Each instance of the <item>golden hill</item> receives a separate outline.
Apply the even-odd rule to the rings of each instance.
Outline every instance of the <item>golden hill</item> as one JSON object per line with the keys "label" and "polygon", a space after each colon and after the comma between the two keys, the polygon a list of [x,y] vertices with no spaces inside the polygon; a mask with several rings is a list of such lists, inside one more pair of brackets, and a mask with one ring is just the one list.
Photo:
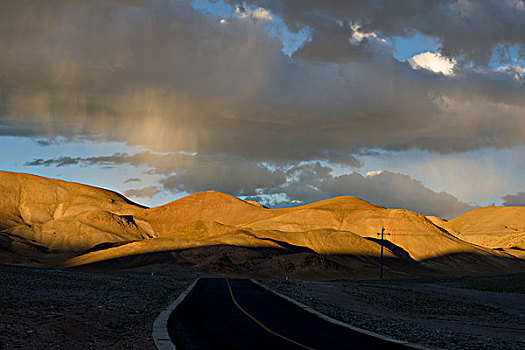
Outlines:
{"label": "golden hill", "polygon": [[133,219],[133,214],[143,210],[143,208],[114,192],[90,186],[58,180],[44,178],[38,176],[0,171],[0,180],[0,230],[5,234],[15,235],[19,241],[41,246],[58,251],[83,251],[103,242],[129,241],[146,238],[148,234]]}
{"label": "golden hill", "polygon": [[[450,223],[434,218],[428,218],[409,210],[387,209],[351,196],[338,197],[298,207],[279,209],[268,209],[255,202],[244,201],[229,195],[213,191],[197,193],[155,208],[144,208],[111,191],[84,185],[23,174],[0,172],[0,188],[5,194],[0,201],[0,262],[18,264],[77,266],[105,263],[116,266],[125,259],[135,259],[140,256],[157,257],[140,260],[150,262],[162,259],[195,266],[210,271],[266,275],[287,273],[303,276],[326,274],[333,277],[363,276],[377,271],[380,246],[377,233],[384,226],[389,234],[385,243],[386,268],[402,275],[419,271],[448,271],[474,274],[511,272],[525,270],[523,262],[504,252],[473,244],[452,235],[444,226]],[[451,227],[457,224],[451,221]]]}
{"label": "golden hill", "polygon": [[192,222],[199,221],[217,222],[223,224],[235,226],[245,224],[265,218],[268,210],[261,206],[257,206],[232,196],[214,191],[208,191],[194,194],[169,203],[161,206],[145,210],[140,214],[141,219],[148,222],[159,235],[167,234],[177,228]]}
{"label": "golden hill", "polygon": [[523,255],[525,250],[525,207],[504,207],[491,206],[477,209],[463,215],[441,224],[443,227],[452,232],[459,238],[466,241],[489,248],[502,249],[510,252],[515,255]]}

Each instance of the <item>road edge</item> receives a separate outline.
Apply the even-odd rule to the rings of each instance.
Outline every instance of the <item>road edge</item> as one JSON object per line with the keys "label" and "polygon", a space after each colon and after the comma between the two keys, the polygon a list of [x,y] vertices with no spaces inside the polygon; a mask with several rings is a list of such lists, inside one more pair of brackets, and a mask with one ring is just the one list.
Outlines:
{"label": "road edge", "polygon": [[166,307],[159,315],[155,320],[153,324],[152,331],[152,337],[154,341],[156,348],[160,350],[176,350],[175,346],[171,340],[168,333],[167,323],[170,316],[173,311],[185,298],[191,291],[195,286],[199,280],[197,277],[193,282],[186,290],[181,293],[177,299]]}
{"label": "road edge", "polygon": [[306,311],[311,313],[320,318],[331,323],[350,329],[357,332],[383,340],[403,345],[415,349],[426,350],[430,350],[431,348],[418,344],[411,343],[406,341],[396,339],[376,333],[360,328],[351,325],[335,319],[311,308],[308,306],[288,296],[273,290],[254,279],[250,279],[251,282],[280,297],[292,303]]}

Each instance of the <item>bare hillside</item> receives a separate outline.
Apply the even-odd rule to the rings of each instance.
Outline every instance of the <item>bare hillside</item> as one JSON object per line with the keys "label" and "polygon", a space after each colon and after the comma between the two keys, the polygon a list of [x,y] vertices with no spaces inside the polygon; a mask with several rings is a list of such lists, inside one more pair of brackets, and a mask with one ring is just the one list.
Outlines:
{"label": "bare hillside", "polygon": [[[486,274],[521,271],[525,268],[524,262],[503,250],[494,250],[462,239],[466,232],[496,229],[500,227],[491,220],[509,221],[510,228],[519,228],[518,213],[505,217],[488,215],[484,221],[474,218],[469,226],[460,220],[448,222],[434,218],[429,218],[408,210],[387,209],[351,196],[338,197],[294,208],[271,209],[214,191],[197,193],[156,208],[145,208],[128,200],[120,194],[100,188],[24,174],[0,172],[0,188],[5,194],[0,201],[0,259],[3,263],[38,266],[91,266],[104,263],[106,267],[128,265],[133,261],[137,265],[161,261],[196,266],[204,270],[249,275],[311,275],[330,277],[364,276],[377,273],[381,245],[377,234],[383,226],[388,234],[384,243],[385,268],[393,274]],[[205,259],[194,259],[203,252],[207,254]]]}

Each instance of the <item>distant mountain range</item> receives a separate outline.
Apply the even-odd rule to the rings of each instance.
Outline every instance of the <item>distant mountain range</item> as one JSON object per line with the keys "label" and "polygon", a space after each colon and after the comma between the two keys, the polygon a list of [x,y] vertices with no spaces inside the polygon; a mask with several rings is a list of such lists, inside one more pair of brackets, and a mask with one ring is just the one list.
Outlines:
{"label": "distant mountain range", "polygon": [[386,277],[484,275],[525,272],[525,207],[488,207],[475,210],[450,221],[424,216],[409,210],[387,209],[351,196],[338,197],[298,207],[279,209],[268,209],[255,202],[242,200],[230,195],[212,191],[197,193],[155,208],[145,208],[112,191],[85,185],[26,174],[2,171],[0,177],[0,263],[33,266],[74,267],[114,269],[164,263],[191,266],[210,273],[239,276],[317,278],[374,278],[378,274],[380,243],[377,233],[384,227],[389,234],[384,242],[385,271]]}

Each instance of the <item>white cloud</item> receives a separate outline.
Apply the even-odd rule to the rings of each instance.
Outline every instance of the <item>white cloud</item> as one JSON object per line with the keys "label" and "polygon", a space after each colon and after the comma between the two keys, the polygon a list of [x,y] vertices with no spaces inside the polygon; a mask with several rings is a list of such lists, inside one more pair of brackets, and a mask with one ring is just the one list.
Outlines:
{"label": "white cloud", "polygon": [[454,69],[456,65],[456,60],[445,57],[438,53],[429,52],[425,52],[414,56],[408,60],[408,61],[413,69],[417,70],[422,68],[437,73],[441,73],[447,76],[451,76],[454,75]]}
{"label": "white cloud", "polygon": [[352,35],[349,39],[350,44],[354,45],[355,46],[359,45],[362,41],[366,39],[369,40],[374,40],[388,45],[387,41],[382,38],[381,38],[374,32],[364,32],[361,30],[361,26],[359,23],[355,22],[349,22],[350,27],[352,31]]}
{"label": "white cloud", "polygon": [[498,67],[498,70],[505,71],[511,71],[516,72],[521,74],[525,74],[525,68],[520,66],[520,65],[515,64],[517,65],[507,65]]}
{"label": "white cloud", "polygon": [[375,171],[370,171],[365,174],[365,177],[371,177],[379,175],[383,173],[383,171],[381,170],[377,170]]}
{"label": "white cloud", "polygon": [[519,82],[525,81],[525,68],[518,64],[513,64],[515,65],[507,65],[501,66],[497,68],[498,71],[502,71],[510,74]]}
{"label": "white cloud", "polygon": [[239,6],[238,5],[235,9],[235,13],[236,13],[238,17],[242,18],[259,19],[257,20],[273,21],[273,17],[271,13],[267,10],[263,8],[259,7],[260,8],[251,9]]}

